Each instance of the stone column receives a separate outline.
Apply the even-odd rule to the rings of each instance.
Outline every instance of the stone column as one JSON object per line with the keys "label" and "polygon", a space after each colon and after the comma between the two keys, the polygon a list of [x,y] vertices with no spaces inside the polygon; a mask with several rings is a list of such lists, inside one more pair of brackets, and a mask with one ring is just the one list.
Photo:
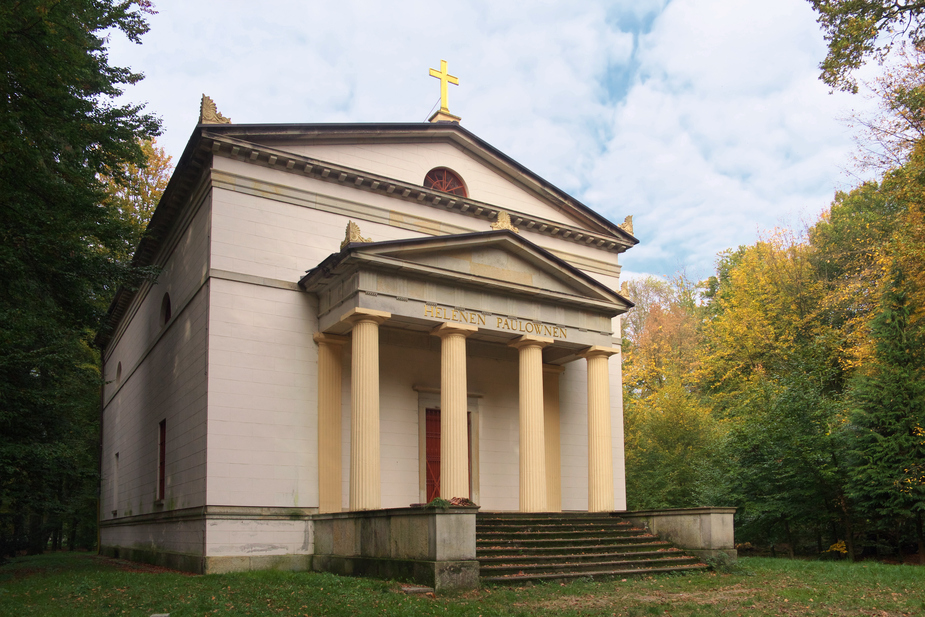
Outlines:
{"label": "stone column", "polygon": [[509,344],[519,350],[519,383],[520,511],[525,512],[541,512],[547,509],[545,452],[543,397],[542,348],[552,343],[553,339],[524,335]]}
{"label": "stone column", "polygon": [[589,497],[588,508],[589,512],[613,511],[614,505],[612,439],[608,358],[620,350],[599,346],[591,346],[578,355],[587,359],[588,389],[588,415]]}
{"label": "stone column", "polygon": [[350,483],[349,492],[349,506],[351,511],[378,509],[381,504],[380,463],[379,382],[379,325],[390,317],[391,313],[370,309],[356,308],[344,315],[341,320],[352,324],[351,423]]}
{"label": "stone column", "polygon": [[545,456],[547,487],[547,510],[553,512],[561,512],[561,471],[560,436],[559,377],[564,370],[563,366],[543,365]]}
{"label": "stone column", "polygon": [[319,507],[321,513],[340,512],[342,508],[342,401],[341,393],[342,381],[342,350],[349,338],[319,332],[312,337],[318,345],[318,389],[317,393],[318,435]]}
{"label": "stone column", "polygon": [[476,326],[465,324],[455,324],[445,323],[435,328],[431,333],[441,338],[441,427],[440,496],[447,499],[454,497],[469,498],[469,464],[467,410],[467,383],[466,338],[478,330]]}

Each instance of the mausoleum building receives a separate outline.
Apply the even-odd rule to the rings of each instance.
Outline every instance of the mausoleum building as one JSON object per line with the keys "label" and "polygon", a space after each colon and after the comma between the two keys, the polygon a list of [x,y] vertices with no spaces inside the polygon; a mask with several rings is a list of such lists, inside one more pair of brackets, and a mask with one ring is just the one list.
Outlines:
{"label": "mausoleum building", "polygon": [[204,97],[203,111],[134,259],[161,269],[157,279],[118,293],[99,341],[103,347],[101,542],[104,552],[200,572],[270,567],[309,568],[320,544],[331,554],[330,522],[354,512],[396,511],[440,497],[469,499],[484,511],[609,511],[625,509],[620,316],[633,305],[621,295],[619,255],[637,243],[630,219],[616,225],[469,132],[452,115],[437,113],[432,122],[405,124],[232,124]]}

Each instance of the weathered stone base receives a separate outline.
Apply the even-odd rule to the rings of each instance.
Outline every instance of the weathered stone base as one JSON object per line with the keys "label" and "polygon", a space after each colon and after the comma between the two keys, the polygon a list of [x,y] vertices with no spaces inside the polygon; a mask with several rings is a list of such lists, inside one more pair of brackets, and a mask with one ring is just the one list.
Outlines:
{"label": "weathered stone base", "polygon": [[313,540],[312,515],[317,512],[317,508],[293,508],[208,506],[108,519],[100,523],[102,554],[110,556],[202,574],[268,569],[295,571],[311,571]]}
{"label": "weathered stone base", "polygon": [[704,558],[715,557],[724,552],[733,562],[737,557],[734,540],[734,529],[733,520],[736,508],[702,507],[696,508],[632,511],[615,513],[635,525],[643,526],[651,533],[673,543],[687,552],[695,554]]}
{"label": "weathered stone base", "polygon": [[347,576],[359,576],[412,582],[439,590],[478,588],[479,582],[479,565],[477,561],[422,561],[395,559],[382,559],[363,557],[347,557],[332,555],[315,556],[312,567],[317,571],[324,571]]}
{"label": "weathered stone base", "polygon": [[444,510],[409,508],[390,509],[314,515],[314,550],[313,569],[341,574],[404,580],[433,587],[436,591],[478,587],[479,571],[475,548],[476,508],[451,508]]}
{"label": "weathered stone base", "polygon": [[200,574],[214,574],[259,570],[312,571],[312,555],[292,555],[222,556],[203,557],[199,555],[177,553],[147,548],[102,546],[99,554],[114,558],[160,566],[182,571]]}
{"label": "weathered stone base", "polygon": [[107,546],[100,546],[100,554],[109,557],[160,566],[177,570],[202,574],[204,570],[203,558],[202,555],[178,553],[149,548]]}
{"label": "weathered stone base", "polygon": [[260,570],[274,570],[298,572],[312,570],[313,557],[310,555],[296,554],[280,555],[228,556],[211,556],[205,558],[205,574],[214,574]]}

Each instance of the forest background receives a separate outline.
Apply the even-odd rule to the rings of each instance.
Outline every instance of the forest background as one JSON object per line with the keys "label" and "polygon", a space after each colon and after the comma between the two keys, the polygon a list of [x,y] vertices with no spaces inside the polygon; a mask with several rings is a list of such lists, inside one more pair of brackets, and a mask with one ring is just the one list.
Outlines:
{"label": "forest background", "polygon": [[[881,102],[881,116],[860,119],[861,164],[878,169],[881,179],[838,194],[825,215],[801,229],[773,229],[759,242],[720,254],[715,275],[704,281],[645,279],[628,282],[628,295],[637,305],[624,319],[623,342],[627,491],[629,509],[721,505],[736,506],[738,541],[835,556],[913,552],[925,563],[925,265],[925,56],[922,31],[925,8],[914,2],[811,0],[830,46],[820,77],[833,88],[857,91],[852,72],[873,57],[885,67],[872,89]],[[132,254],[170,175],[169,159],[151,141],[160,131],[158,120],[138,106],[115,104],[115,99],[141,76],[108,63],[105,34],[117,28],[136,43],[147,29],[148,0],[25,0],[0,6],[0,212],[0,531],[0,556],[96,545],[99,438],[99,353],[92,345],[115,290],[158,275],[133,263]]]}

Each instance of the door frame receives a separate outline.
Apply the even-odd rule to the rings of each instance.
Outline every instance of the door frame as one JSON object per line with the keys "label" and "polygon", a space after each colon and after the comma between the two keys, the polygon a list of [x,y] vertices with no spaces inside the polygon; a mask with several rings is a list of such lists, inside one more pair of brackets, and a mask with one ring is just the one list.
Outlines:
{"label": "door frame", "polygon": [[[440,409],[440,392],[439,388],[415,386],[414,390],[418,391],[419,465],[419,501],[425,504],[427,495],[426,482],[426,412],[427,408]],[[471,435],[469,457],[471,468],[471,489],[470,500],[478,505],[480,496],[479,467],[479,431],[480,427],[479,400],[482,395],[469,393],[467,397],[467,411],[469,415]]]}

